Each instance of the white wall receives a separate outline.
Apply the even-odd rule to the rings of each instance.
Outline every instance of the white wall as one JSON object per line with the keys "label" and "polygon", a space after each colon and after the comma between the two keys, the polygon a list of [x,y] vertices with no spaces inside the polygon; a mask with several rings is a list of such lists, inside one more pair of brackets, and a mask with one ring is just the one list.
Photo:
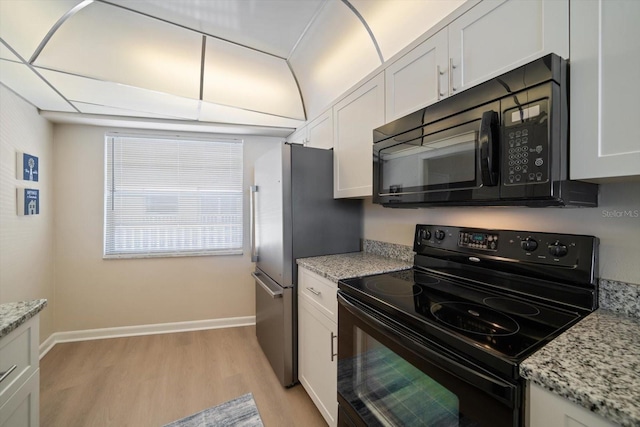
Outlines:
{"label": "white wall", "polygon": [[365,203],[364,236],[368,239],[411,245],[416,223],[487,228],[525,230],[594,235],[600,238],[600,278],[640,284],[640,181],[600,185],[599,208],[522,208],[500,207],[489,208],[479,207],[400,209],[384,208],[369,201]]}
{"label": "white wall", "polygon": [[[254,267],[250,260],[248,228],[249,220],[245,214],[245,255],[140,259],[102,260],[103,242],[103,191],[104,133],[119,129],[73,125],[56,125],[54,129],[55,201],[55,276],[58,299],[56,330],[63,331],[250,316],[255,314],[254,287],[250,274]],[[252,166],[255,158],[281,140],[276,138],[256,137],[241,137],[244,141],[245,187],[252,181]],[[245,198],[245,212],[248,212],[248,198]]]}
{"label": "white wall", "polygon": [[[54,330],[54,308],[53,225],[54,217],[53,213],[52,134],[52,125],[38,115],[36,108],[29,104],[2,85],[0,85],[0,303],[46,298],[49,306],[41,313],[41,340],[46,339]],[[17,186],[40,189],[40,214],[33,216],[18,216],[16,206],[16,190]],[[26,152],[39,157],[39,182],[34,183],[16,180],[16,151]]]}

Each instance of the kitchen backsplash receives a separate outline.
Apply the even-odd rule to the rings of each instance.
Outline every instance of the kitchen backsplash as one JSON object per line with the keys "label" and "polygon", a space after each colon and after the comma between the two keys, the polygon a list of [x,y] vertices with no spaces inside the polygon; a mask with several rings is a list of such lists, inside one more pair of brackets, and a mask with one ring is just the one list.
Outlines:
{"label": "kitchen backsplash", "polygon": [[640,318],[640,285],[626,283],[604,279],[600,279],[599,284],[599,304],[600,308],[605,309],[627,315],[633,317]]}
{"label": "kitchen backsplash", "polygon": [[411,246],[384,242],[380,241],[364,239],[363,242],[363,250],[364,252],[404,261],[413,263],[415,253],[413,251]]}

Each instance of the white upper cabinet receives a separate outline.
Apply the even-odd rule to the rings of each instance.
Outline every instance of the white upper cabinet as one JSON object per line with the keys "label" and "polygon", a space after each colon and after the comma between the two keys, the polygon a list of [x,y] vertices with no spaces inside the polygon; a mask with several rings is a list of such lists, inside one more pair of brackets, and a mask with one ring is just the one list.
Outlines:
{"label": "white upper cabinet", "polygon": [[570,179],[600,180],[640,175],[640,143],[637,136],[631,131],[640,116],[638,101],[640,97],[640,84],[638,80],[640,69],[640,2],[621,0],[571,1],[570,128],[571,146]]}
{"label": "white upper cabinet", "polygon": [[386,68],[386,119],[391,121],[438,101],[547,54],[555,53],[564,58],[569,57],[569,13],[568,0],[484,0],[467,11],[444,28]]}
{"label": "white upper cabinet", "polygon": [[330,149],[334,147],[333,138],[334,138],[333,121],[333,114],[331,108],[308,124],[307,129],[307,141],[305,145],[311,147],[315,148]]}
{"label": "white upper cabinet", "polygon": [[307,126],[306,126],[299,128],[294,132],[287,137],[286,141],[292,144],[295,144],[306,145],[308,138]]}
{"label": "white upper cabinet", "polygon": [[451,94],[475,85],[549,53],[555,53],[564,58],[569,57],[569,0],[484,0],[454,21],[449,26],[449,66],[448,68]]}
{"label": "white upper cabinet", "polygon": [[448,39],[447,30],[443,29],[434,35],[385,69],[386,107],[386,120],[391,121],[438,101],[447,95],[448,87],[446,72],[448,65]]}
{"label": "white upper cabinet", "polygon": [[380,73],[354,91],[333,107],[334,133],[334,198],[371,196],[372,192],[373,129],[385,123],[384,100],[384,73]]}

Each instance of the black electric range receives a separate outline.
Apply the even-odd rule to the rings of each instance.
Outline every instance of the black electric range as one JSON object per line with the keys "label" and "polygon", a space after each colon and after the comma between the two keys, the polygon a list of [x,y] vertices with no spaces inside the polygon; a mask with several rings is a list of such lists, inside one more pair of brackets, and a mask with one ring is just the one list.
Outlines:
{"label": "black electric range", "polygon": [[[404,355],[403,345],[409,341],[415,341],[414,349],[406,352],[406,360],[422,356],[427,362],[411,362],[427,373],[441,356],[453,362],[441,365],[462,366],[479,378],[484,376],[512,386],[508,405],[511,412],[503,418],[512,420],[503,425],[522,425],[524,385],[518,373],[520,362],[597,308],[597,259],[598,239],[592,236],[506,230],[489,230],[447,226],[417,225],[414,243],[415,258],[413,268],[409,270],[341,280],[339,284],[338,301],[344,307],[342,320],[339,313],[339,333],[350,337],[350,342],[341,339],[340,345],[348,348],[339,359],[339,372],[356,372],[354,361],[363,357],[364,351],[352,351],[347,347],[364,348],[369,344],[357,340],[350,330],[360,324],[357,318],[368,319],[370,324],[386,325],[378,328],[381,341],[390,338],[389,346]],[[339,376],[339,382],[347,384],[341,405],[365,408],[366,404],[353,404],[354,381],[362,381],[363,373],[347,381]],[[453,366],[450,370],[451,377],[465,378]],[[372,337],[377,335],[372,326],[370,333]]]}

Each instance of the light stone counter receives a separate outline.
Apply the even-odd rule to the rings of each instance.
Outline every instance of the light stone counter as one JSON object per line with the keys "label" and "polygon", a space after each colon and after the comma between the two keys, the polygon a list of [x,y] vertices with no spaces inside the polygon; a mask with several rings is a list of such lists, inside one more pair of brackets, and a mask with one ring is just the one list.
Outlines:
{"label": "light stone counter", "polygon": [[549,343],[521,364],[520,373],[523,377],[536,384],[587,409],[623,426],[640,426],[640,319],[601,309],[591,314],[567,331]]}
{"label": "light stone counter", "polygon": [[377,274],[407,269],[412,267],[413,263],[365,252],[350,253],[306,258],[298,259],[297,264],[336,283],[341,279]]}
{"label": "light stone counter", "polygon": [[41,311],[47,304],[47,299],[40,299],[38,300],[24,301],[0,304],[0,338],[4,337]]}

